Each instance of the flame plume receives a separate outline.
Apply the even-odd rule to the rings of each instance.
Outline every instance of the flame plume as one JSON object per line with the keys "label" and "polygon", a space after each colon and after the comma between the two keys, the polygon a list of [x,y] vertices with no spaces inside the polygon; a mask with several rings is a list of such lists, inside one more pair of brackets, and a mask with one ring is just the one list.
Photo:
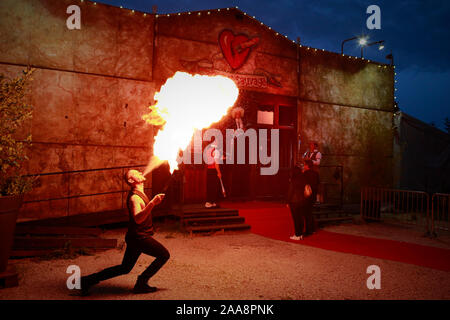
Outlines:
{"label": "flame plume", "polygon": [[164,161],[168,161],[171,173],[178,167],[177,158],[179,150],[185,150],[189,144],[195,131],[207,128],[213,123],[220,120],[234,104],[239,94],[239,90],[233,80],[223,76],[192,75],[184,72],[177,72],[173,77],[168,79],[159,92],[155,94],[154,98],[157,103],[149,107],[151,112],[142,117],[149,124],[163,126],[155,138],[153,149],[154,156],[143,174],[147,174]]}

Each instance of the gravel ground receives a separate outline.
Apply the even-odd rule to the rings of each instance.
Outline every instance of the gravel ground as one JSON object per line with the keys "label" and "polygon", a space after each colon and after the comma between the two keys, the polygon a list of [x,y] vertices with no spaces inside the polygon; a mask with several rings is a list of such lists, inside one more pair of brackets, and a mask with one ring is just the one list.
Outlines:
{"label": "gravel ground", "polygon": [[355,218],[356,224],[348,223],[332,226],[327,226],[325,230],[333,232],[355,235],[360,236],[384,239],[406,242],[428,246],[438,247],[439,248],[450,249],[450,233],[448,232],[440,231],[437,237],[431,238],[425,236],[425,229],[421,227],[384,223],[363,223],[357,217]]}
{"label": "gravel ground", "polygon": [[[160,288],[155,294],[134,295],[131,290],[137,277],[153,259],[143,254],[130,274],[106,281],[93,288],[89,297],[81,297],[66,288],[66,268],[70,265],[79,265],[83,275],[98,271],[106,267],[120,263],[125,248],[124,237],[125,229],[117,229],[104,232],[104,238],[118,238],[119,248],[98,253],[92,256],[81,256],[71,259],[54,259],[50,260],[32,259],[11,260],[21,275],[19,287],[0,290],[0,299],[162,299],[166,300],[241,299],[295,300],[302,299],[450,299],[450,273],[402,263],[349,254],[341,253],[270,239],[250,233],[230,233],[190,237],[186,234],[169,230],[160,230],[154,237],[167,247],[171,254],[171,260],[151,279],[150,284]],[[331,231],[382,237],[388,238],[392,230],[377,226],[374,228],[367,225],[344,225],[326,228]],[[366,270],[369,265],[378,265],[381,270],[381,290],[369,290],[366,285],[367,277]],[[425,241],[409,234],[405,241]]]}

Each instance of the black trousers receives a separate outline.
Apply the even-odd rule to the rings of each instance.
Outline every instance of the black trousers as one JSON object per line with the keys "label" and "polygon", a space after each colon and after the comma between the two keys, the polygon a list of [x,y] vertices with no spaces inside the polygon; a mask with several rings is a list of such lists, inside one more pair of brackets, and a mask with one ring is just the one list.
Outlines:
{"label": "black trousers", "polygon": [[170,257],[168,250],[163,245],[153,238],[149,237],[144,239],[138,239],[133,237],[126,236],[127,247],[121,264],[103,270],[87,277],[94,282],[97,282],[105,280],[129,273],[135,265],[141,253],[147,254],[156,258],[139,277],[141,281],[147,281],[167,262]]}
{"label": "black trousers", "polygon": [[313,208],[312,204],[289,203],[289,205],[294,224],[295,234],[296,236],[313,234],[314,230],[314,220],[312,212],[312,208]]}
{"label": "black trousers", "polygon": [[207,171],[207,202],[214,203],[215,203],[219,200],[221,192],[221,188],[220,181],[217,175],[217,170],[214,168],[208,168]]}

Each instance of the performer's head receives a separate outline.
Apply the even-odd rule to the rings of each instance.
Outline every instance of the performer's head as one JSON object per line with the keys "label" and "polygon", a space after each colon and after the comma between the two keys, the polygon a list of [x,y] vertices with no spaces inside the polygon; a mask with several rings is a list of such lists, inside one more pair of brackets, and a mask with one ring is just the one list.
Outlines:
{"label": "performer's head", "polygon": [[137,186],[138,185],[143,184],[143,183],[146,179],[143,174],[140,171],[132,169],[126,173],[124,178],[125,178],[126,183],[132,188]]}
{"label": "performer's head", "polygon": [[314,150],[318,149],[318,143],[314,141],[312,141],[309,143],[309,147],[310,151],[314,151]]}

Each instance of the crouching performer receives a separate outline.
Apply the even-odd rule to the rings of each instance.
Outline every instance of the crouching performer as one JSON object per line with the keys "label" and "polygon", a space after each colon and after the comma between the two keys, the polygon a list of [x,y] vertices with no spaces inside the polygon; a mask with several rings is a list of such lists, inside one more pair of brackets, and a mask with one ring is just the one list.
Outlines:
{"label": "crouching performer", "polygon": [[121,264],[103,270],[99,272],[81,278],[81,295],[87,295],[91,287],[101,281],[106,280],[121,275],[129,273],[136,263],[141,253],[147,254],[156,258],[138,278],[133,290],[134,293],[146,293],[155,292],[158,288],[149,286],[147,282],[168,260],[170,255],[167,249],[152,237],[154,233],[151,212],[153,207],[161,203],[165,194],[158,194],[150,201],[144,192],[144,184],[145,178],[142,173],[136,170],[129,170],[125,176],[125,180],[131,188],[127,198],[127,204],[129,215],[129,224],[128,231],[125,238],[127,247]]}

